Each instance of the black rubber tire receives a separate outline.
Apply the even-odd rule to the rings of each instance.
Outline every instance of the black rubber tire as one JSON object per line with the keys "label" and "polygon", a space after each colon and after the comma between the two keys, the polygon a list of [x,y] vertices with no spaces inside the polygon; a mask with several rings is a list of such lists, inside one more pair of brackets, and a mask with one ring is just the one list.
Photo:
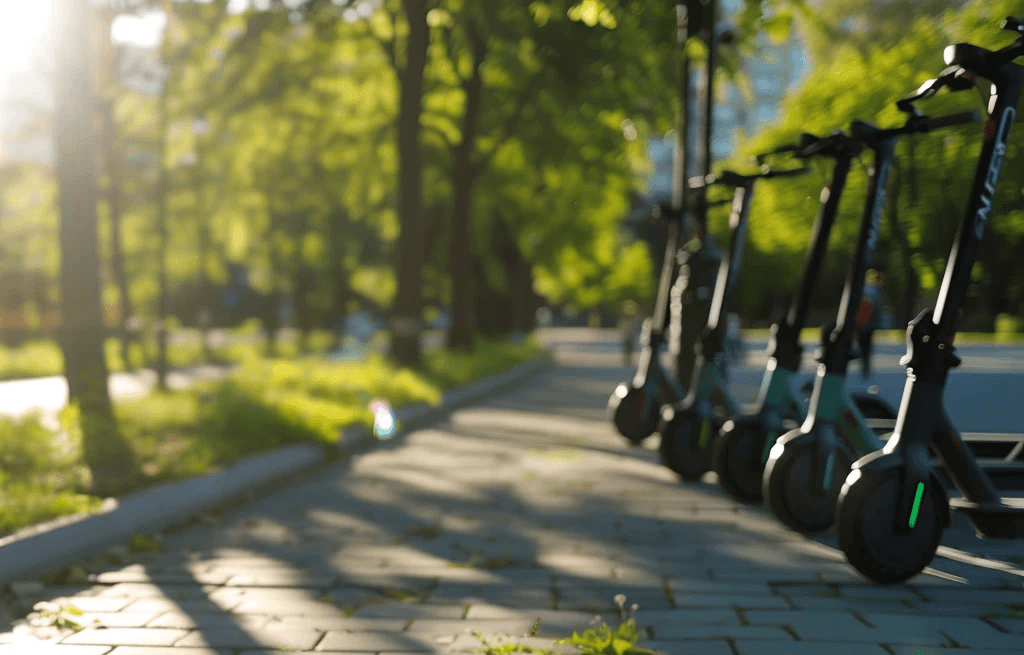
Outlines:
{"label": "black rubber tire", "polygon": [[852,465],[851,459],[844,447],[837,446],[829,490],[821,495],[811,494],[810,489],[810,478],[811,464],[814,451],[811,443],[805,442],[800,445],[790,444],[784,447],[780,457],[770,459],[764,473],[762,493],[773,513],[787,527],[803,534],[819,533],[827,530],[834,524],[836,503],[843,483]]}
{"label": "black rubber tire", "polygon": [[746,504],[757,504],[763,501],[762,481],[764,468],[763,461],[763,453],[766,441],[766,435],[758,425],[737,423],[733,421],[727,421],[715,441],[712,456],[712,466],[718,476],[719,483],[723,490],[736,501]]}
{"label": "black rubber tire", "polygon": [[881,584],[896,584],[904,582],[922,572],[933,559],[941,540],[943,529],[941,512],[942,500],[936,495],[945,493],[931,480],[927,483],[914,529],[906,534],[898,534],[894,529],[894,517],[901,475],[899,469],[893,469],[878,476],[860,477],[852,484],[844,487],[837,506],[837,522],[838,544],[852,566],[868,579]]}
{"label": "black rubber tire", "polygon": [[[632,446],[640,446],[642,442],[657,430],[660,417],[661,402],[660,391],[656,385],[650,384],[638,388],[626,383],[620,383],[609,399],[608,406],[610,417],[617,430]],[[621,388],[625,388],[625,397],[619,396]]]}
{"label": "black rubber tire", "polygon": [[666,408],[659,429],[661,436],[659,451],[662,464],[672,470],[684,480],[690,482],[699,481],[711,468],[711,459],[714,439],[722,426],[716,418],[708,419],[708,441],[702,446],[700,442],[701,421],[691,413]]}

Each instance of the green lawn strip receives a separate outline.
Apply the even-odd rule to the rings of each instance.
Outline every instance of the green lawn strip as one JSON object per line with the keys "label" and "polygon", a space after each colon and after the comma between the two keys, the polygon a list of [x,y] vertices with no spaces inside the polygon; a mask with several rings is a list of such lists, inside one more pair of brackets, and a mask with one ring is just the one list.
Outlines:
{"label": "green lawn strip", "polygon": [[[115,402],[115,410],[122,433],[133,447],[140,470],[129,490],[134,491],[222,469],[249,456],[291,444],[306,443],[336,444],[342,428],[356,424],[372,427],[371,400],[385,400],[396,408],[415,403],[440,404],[442,391],[496,374],[545,352],[532,340],[520,345],[481,340],[473,354],[453,353],[440,349],[425,352],[423,372],[401,369],[377,354],[362,361],[328,361],[315,356],[296,359],[249,359],[223,380],[198,383],[185,390],[152,393],[145,397]],[[17,419],[0,416],[0,536],[37,523],[72,514],[97,510],[102,500],[88,494],[89,474],[82,462],[81,436],[76,406],[70,406],[62,412],[60,432],[43,427],[38,412]]]}
{"label": "green lawn strip", "polygon": [[[46,339],[33,339],[25,342],[16,347],[0,346],[0,380],[9,380],[64,375],[63,354],[57,342]],[[250,328],[227,330],[229,343],[211,349],[212,363],[234,364],[261,359],[266,353],[265,340]],[[156,360],[157,348],[154,338],[132,342],[128,354],[130,367],[126,366],[118,339],[110,336],[104,344],[108,368],[112,373],[143,368]],[[194,329],[180,329],[175,331],[175,336],[188,338],[178,340],[172,339],[168,345],[168,363],[173,368],[186,368],[206,363],[199,331]],[[308,354],[323,354],[335,345],[335,336],[328,330],[313,330],[306,343]],[[277,356],[282,357],[297,357],[298,345],[296,338],[279,338],[277,345]]]}

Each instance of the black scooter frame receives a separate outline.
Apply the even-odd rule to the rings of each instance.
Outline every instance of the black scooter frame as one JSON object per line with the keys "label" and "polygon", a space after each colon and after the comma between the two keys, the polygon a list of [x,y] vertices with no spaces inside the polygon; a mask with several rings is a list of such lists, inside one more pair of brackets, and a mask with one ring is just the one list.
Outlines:
{"label": "black scooter frame", "polygon": [[723,376],[725,324],[721,319],[727,314],[741,264],[755,182],[760,179],[798,175],[809,171],[805,168],[774,171],[765,166],[760,173],[746,176],[728,170],[719,176],[707,176],[706,184],[722,184],[736,187],[729,221],[730,240],[728,249],[720,264],[709,314],[701,340],[694,344],[695,361],[688,396],[677,403],[664,407],[662,413],[660,454],[663,463],[686,480],[694,480],[710,470],[711,444],[725,417],[717,417],[715,408],[723,409],[726,417],[738,413],[739,407],[726,391],[726,383]]}
{"label": "black scooter frame", "polygon": [[[689,280],[687,264],[688,253],[682,247],[692,233],[702,240],[705,230],[707,205],[702,194],[691,207],[687,177],[691,150],[687,141],[689,135],[691,86],[689,60],[684,51],[688,38],[695,35],[698,23],[707,28],[702,31],[709,47],[708,69],[709,81],[706,103],[708,110],[705,120],[705,169],[710,165],[711,91],[710,81],[715,67],[714,21],[716,0],[705,0],[704,15],[691,23],[686,2],[676,5],[677,41],[680,46],[679,80],[681,105],[671,207],[658,206],[654,208],[655,218],[666,217],[669,221],[665,255],[662,266],[653,316],[644,322],[640,338],[641,351],[636,373],[629,385],[622,383],[617,386],[608,401],[609,413],[619,432],[634,445],[638,445],[655,431],[658,421],[658,412],[663,404],[675,402],[685,396],[684,382],[690,377],[687,362],[677,355],[675,377],[671,376],[662,366],[659,359],[663,347],[670,341],[685,339],[683,326],[693,321],[687,314],[707,312],[708,301],[685,293]],[[714,252],[703,247],[693,263],[701,262]],[[689,342],[681,349],[673,344],[669,351],[677,353],[688,348]],[[687,304],[688,313],[677,306],[670,311],[670,305]],[[666,333],[671,318],[673,325],[671,333]]]}
{"label": "black scooter frame", "polygon": [[[1011,538],[1024,537],[1024,507],[1005,504],[953,426],[944,407],[943,393],[949,370],[960,364],[953,344],[970,280],[970,274],[987,223],[1012,124],[1024,84],[1024,69],[1011,61],[1024,53],[1024,21],[1010,18],[1002,25],[1019,33],[1016,43],[995,53],[965,43],[947,47],[943,55],[949,67],[939,79],[929,81],[914,95],[901,102],[904,108],[915,100],[932,95],[943,85],[956,89],[971,88],[975,74],[993,83],[988,109],[990,115],[967,207],[951,250],[935,309],[923,310],[907,329],[907,354],[900,360],[907,368],[907,378],[894,432],[883,450],[858,459],[847,478],[838,501],[839,544],[851,563],[864,575],[883,584],[903,581],[923,570],[936,551],[943,526],[949,526],[949,506],[964,511],[980,536]],[[928,449],[933,449],[964,498],[949,501],[931,466]],[[865,523],[869,514],[879,516],[878,508],[893,507],[891,523]],[[914,529],[930,533],[914,540]],[[883,535],[872,530],[892,530]],[[907,544],[897,551],[896,544]]]}

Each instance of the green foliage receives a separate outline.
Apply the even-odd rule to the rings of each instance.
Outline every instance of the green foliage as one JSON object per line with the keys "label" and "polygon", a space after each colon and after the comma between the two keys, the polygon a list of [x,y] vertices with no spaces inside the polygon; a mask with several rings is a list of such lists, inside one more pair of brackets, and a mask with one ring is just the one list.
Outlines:
{"label": "green foliage", "polygon": [[443,349],[425,353],[424,377],[443,389],[464,385],[473,380],[493,375],[528,359],[541,355],[547,352],[532,338],[520,344],[512,344],[508,342],[478,339],[473,353],[455,352]]}
{"label": "green foliage", "polygon": [[[830,57],[821,59],[800,88],[783,102],[783,120],[744,142],[730,165],[746,166],[750,156],[794,141],[802,131],[825,135],[835,129],[847,129],[853,120],[861,119],[882,127],[897,126],[904,120],[894,102],[943,69],[941,53],[945,45],[964,40],[996,49],[1008,40],[998,29],[998,17],[1019,12],[1019,2],[972,0],[956,11],[897,14],[899,26],[890,40],[828,43]],[[902,139],[897,147],[897,165],[891,177],[888,200],[907,239],[914,273],[927,293],[935,293],[966,201],[969,176],[980,150],[980,125],[974,124]],[[742,275],[737,299],[738,307],[760,306],[766,297],[778,300],[795,286],[823,185],[829,175],[828,166],[819,162],[816,175],[760,185],[752,207],[749,243],[753,252],[751,263],[762,262],[760,275]],[[987,281],[990,304],[997,311],[1015,311],[1024,299],[1024,271],[1011,255],[1024,238],[1024,225],[1017,218],[1024,210],[1024,198],[1013,184],[1004,184],[998,189],[994,213],[979,255],[978,285],[971,297],[976,304],[983,283]],[[819,292],[822,298],[835,298],[841,286],[863,208],[870,154],[865,154],[850,174],[832,239],[836,265],[824,273]],[[895,302],[911,283],[903,269],[908,258],[900,251],[887,218],[882,223],[879,260],[886,263],[891,295]],[[943,93],[918,104],[930,116],[982,108],[977,93]],[[1021,145],[1010,143],[1004,165],[1003,180],[1019,179],[1024,168]],[[711,227],[722,231],[721,217]]]}
{"label": "green foliage", "polygon": [[652,655],[654,651],[638,647],[634,644],[640,639],[640,632],[632,618],[620,623],[614,631],[609,625],[603,623],[596,628],[586,630],[582,635],[576,632],[570,637],[560,639],[555,643],[571,645],[579,649],[582,655]]}
{"label": "green foliage", "polygon": [[80,445],[67,438],[61,438],[43,426],[41,413],[36,411],[19,418],[0,417],[0,471],[14,478],[24,478],[33,473],[50,473],[66,469],[80,453]]}
{"label": "green foliage", "polygon": [[474,631],[473,634],[481,643],[484,647],[473,651],[485,655],[512,655],[516,653],[524,653],[530,655],[554,655],[554,649],[535,648],[525,644],[510,640],[506,637],[501,635],[496,636],[490,639],[478,631]]}
{"label": "green foliage", "polygon": [[63,355],[58,345],[51,341],[34,340],[22,344],[14,348],[0,346],[0,379],[13,379],[52,376],[62,374],[64,368]]}

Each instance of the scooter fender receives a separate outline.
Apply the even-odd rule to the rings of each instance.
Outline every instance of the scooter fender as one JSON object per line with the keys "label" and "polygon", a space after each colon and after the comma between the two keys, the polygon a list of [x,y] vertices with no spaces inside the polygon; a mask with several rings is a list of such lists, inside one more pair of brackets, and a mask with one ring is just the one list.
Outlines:
{"label": "scooter fender", "polygon": [[[816,436],[808,432],[804,432],[802,428],[796,428],[785,433],[777,440],[773,450],[792,447],[795,448],[807,446],[808,447],[813,447]],[[776,456],[773,451],[772,458]]]}
{"label": "scooter fender", "polygon": [[810,474],[814,483],[811,490],[817,494],[823,494],[833,487],[836,482],[834,478],[834,469],[837,451],[841,446],[836,426],[828,421],[818,421],[815,426],[814,455]]}
{"label": "scooter fender", "polygon": [[[868,454],[855,462],[843,485],[840,498],[846,495],[850,486],[854,484],[872,484],[874,480],[881,480],[894,469],[901,475],[900,498],[895,500],[899,509],[896,519],[904,526],[912,505],[917,482],[927,480],[930,487],[941,489],[945,488],[933,469],[925,446],[922,451],[909,456],[902,450],[894,450],[890,452],[878,451]],[[937,494],[940,504],[940,515],[944,527],[949,527],[951,522],[950,508],[947,493]]]}

